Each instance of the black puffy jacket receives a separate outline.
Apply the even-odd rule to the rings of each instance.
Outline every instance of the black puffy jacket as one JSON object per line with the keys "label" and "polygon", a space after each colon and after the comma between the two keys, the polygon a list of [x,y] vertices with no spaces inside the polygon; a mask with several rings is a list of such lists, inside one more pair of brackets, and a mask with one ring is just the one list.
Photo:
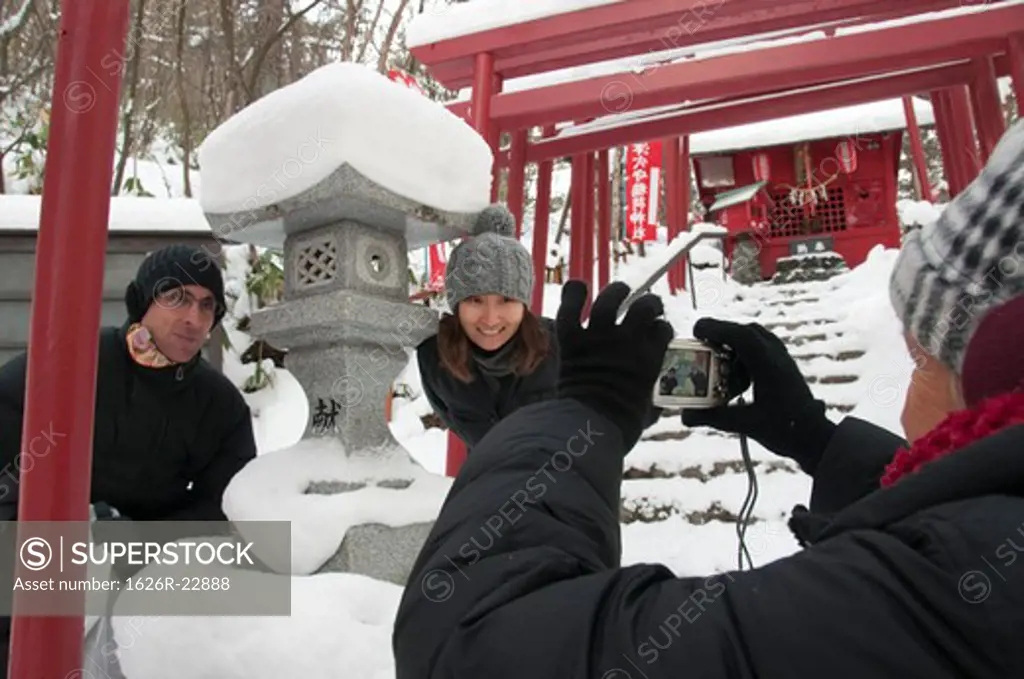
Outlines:
{"label": "black puffy jacket", "polygon": [[496,394],[473,364],[474,380],[467,384],[456,379],[441,366],[436,334],[428,338],[416,348],[422,385],[426,396],[434,411],[447,426],[466,443],[467,449],[472,449],[495,424],[523,406],[554,398],[557,392],[558,368],[559,363],[557,338],[553,320],[541,317],[540,322],[548,334],[549,346],[547,357],[531,374],[523,376],[508,375],[499,379],[500,387]]}
{"label": "black puffy jacket", "polygon": [[1019,638],[1024,625],[1024,426],[1011,427],[931,462],[889,488],[879,489],[879,475],[903,441],[865,422],[848,418],[839,427],[816,472],[809,512],[794,515],[792,526],[807,548],[754,570],[680,578],[660,564],[620,565],[619,506],[625,448],[620,434],[608,420],[574,400],[559,400],[522,409],[494,427],[465,463],[418,558],[400,604],[392,639],[398,679],[465,677],[553,679],[769,679],[1001,679],[1024,676],[1024,649]]}
{"label": "black puffy jacket", "polygon": [[[237,388],[199,356],[187,366],[152,369],[135,364],[125,345],[125,328],[103,328],[99,342],[91,490],[91,502],[107,502],[125,516],[138,521],[225,521],[221,506],[223,492],[233,476],[257,455],[249,409]],[[21,450],[27,354],[22,353],[0,368],[0,464],[6,473],[0,474],[0,504],[6,505],[6,520],[17,506],[19,473],[15,460]],[[51,439],[59,444],[60,432],[40,432],[25,441],[24,455],[41,454]]]}

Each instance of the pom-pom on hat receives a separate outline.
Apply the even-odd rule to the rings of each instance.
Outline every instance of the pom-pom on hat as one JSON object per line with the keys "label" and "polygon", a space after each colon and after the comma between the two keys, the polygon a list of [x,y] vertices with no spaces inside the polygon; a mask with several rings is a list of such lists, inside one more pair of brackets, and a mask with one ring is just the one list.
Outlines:
{"label": "pom-pom on hat", "polygon": [[529,252],[515,237],[515,217],[501,204],[495,204],[483,209],[474,222],[473,235],[462,242],[452,251],[447,264],[445,279],[446,298],[449,309],[454,311],[458,303],[469,297],[480,295],[496,294],[518,300],[527,305],[531,302],[534,280],[533,263]]}

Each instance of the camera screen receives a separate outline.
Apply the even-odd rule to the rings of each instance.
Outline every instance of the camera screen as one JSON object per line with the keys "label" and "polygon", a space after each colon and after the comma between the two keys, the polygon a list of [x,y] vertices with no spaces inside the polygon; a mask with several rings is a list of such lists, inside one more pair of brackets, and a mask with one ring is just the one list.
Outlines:
{"label": "camera screen", "polygon": [[666,353],[659,378],[658,391],[659,396],[688,397],[704,398],[708,396],[711,350],[681,349],[670,349]]}

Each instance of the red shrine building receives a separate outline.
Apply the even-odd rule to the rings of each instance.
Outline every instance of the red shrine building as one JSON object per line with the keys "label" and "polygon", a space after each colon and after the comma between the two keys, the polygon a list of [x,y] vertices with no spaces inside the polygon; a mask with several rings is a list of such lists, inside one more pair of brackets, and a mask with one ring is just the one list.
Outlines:
{"label": "red shrine building", "polygon": [[[703,220],[728,228],[729,236],[724,240],[726,257],[731,261],[734,251],[746,241],[751,255],[756,256],[761,279],[771,279],[780,257],[828,252],[839,254],[850,268],[861,264],[874,246],[900,247],[901,229],[896,209],[899,166],[907,127],[905,110],[900,100],[887,100],[706,132],[692,136],[690,149],[694,179],[704,211]],[[934,124],[932,105],[920,98],[912,99],[916,119],[922,126]]]}

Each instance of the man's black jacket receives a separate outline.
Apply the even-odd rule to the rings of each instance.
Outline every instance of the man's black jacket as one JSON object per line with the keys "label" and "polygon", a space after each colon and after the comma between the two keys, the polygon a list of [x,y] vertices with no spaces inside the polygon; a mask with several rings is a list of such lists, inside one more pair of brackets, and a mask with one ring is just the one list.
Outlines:
{"label": "man's black jacket", "polygon": [[497,422],[523,406],[551,399],[556,396],[559,363],[557,339],[553,320],[541,317],[541,324],[548,333],[549,345],[547,357],[531,374],[523,376],[510,375],[498,379],[501,388],[496,394],[474,365],[474,380],[467,384],[455,378],[441,366],[436,334],[428,338],[417,347],[417,357],[423,389],[429,403],[442,422],[465,442],[468,449],[472,449]]}
{"label": "man's black jacket", "polygon": [[[185,366],[151,370],[133,362],[125,345],[124,328],[103,328],[99,343],[91,489],[91,502],[105,502],[135,521],[226,521],[221,506],[223,492],[234,475],[256,455],[250,410],[236,387],[200,357]],[[24,458],[47,453],[51,448],[59,453],[61,432],[32,432],[22,441],[26,367],[26,354],[21,354],[0,368],[0,504],[5,505],[3,519],[10,520],[17,505],[19,468],[32,463]]]}
{"label": "man's black jacket", "polygon": [[681,677],[787,679],[908,679],[1024,677],[1024,647],[1018,639],[1024,626],[1024,425],[1010,428],[932,462],[888,489],[879,489],[879,474],[903,441],[871,425],[850,417],[840,425],[816,473],[809,512],[796,514],[791,524],[808,548],[754,570],[680,579],[662,565],[620,566],[619,500],[625,451],[620,434],[609,421],[576,401],[560,400],[526,407],[494,427],[464,464],[414,568],[398,611],[393,639],[398,679],[469,677],[551,679],[677,679]]}

